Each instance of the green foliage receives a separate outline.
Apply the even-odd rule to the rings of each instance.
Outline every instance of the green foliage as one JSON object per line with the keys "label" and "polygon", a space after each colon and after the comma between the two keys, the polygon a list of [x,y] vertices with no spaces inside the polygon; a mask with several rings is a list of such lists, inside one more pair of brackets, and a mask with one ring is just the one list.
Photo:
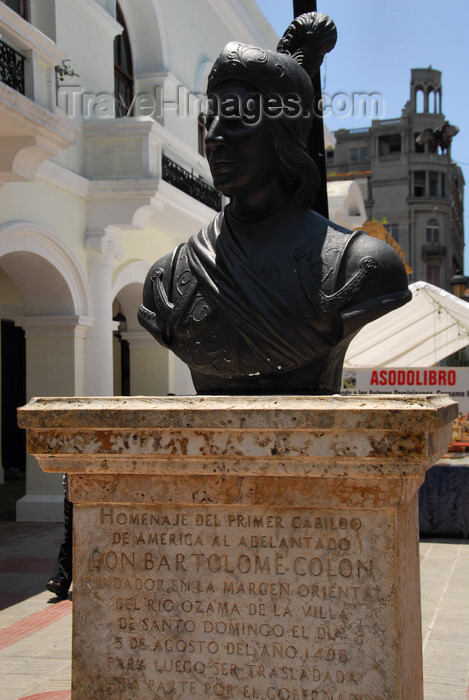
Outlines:
{"label": "green foliage", "polygon": [[71,67],[71,59],[64,59],[60,65],[55,66],[56,80],[57,87],[59,87],[59,83],[64,81],[66,77],[80,77],[78,73]]}

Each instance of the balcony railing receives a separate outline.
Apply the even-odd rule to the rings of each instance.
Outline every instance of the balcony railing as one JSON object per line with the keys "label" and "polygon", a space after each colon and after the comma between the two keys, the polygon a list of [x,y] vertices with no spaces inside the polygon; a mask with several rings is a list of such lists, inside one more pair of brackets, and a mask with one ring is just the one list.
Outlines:
{"label": "balcony railing", "polygon": [[222,205],[221,195],[217,190],[177,164],[164,154],[162,156],[162,179],[209,207],[217,211],[221,211]]}
{"label": "balcony railing", "polygon": [[395,119],[381,120],[379,122],[379,126],[382,127],[386,127],[400,124],[402,119],[398,118],[393,118]]}
{"label": "balcony railing", "polygon": [[427,243],[422,246],[422,256],[425,258],[438,258],[440,259],[446,256],[446,246],[439,243]]}
{"label": "balcony railing", "polygon": [[21,94],[25,95],[25,73],[24,66],[26,58],[6,43],[0,40],[0,81],[7,85]]}

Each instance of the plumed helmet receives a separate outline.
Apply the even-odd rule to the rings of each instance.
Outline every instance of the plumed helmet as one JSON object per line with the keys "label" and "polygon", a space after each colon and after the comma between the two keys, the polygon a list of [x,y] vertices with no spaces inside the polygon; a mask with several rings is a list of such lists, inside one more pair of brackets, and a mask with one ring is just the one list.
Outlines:
{"label": "plumed helmet", "polygon": [[297,135],[302,141],[306,141],[313,119],[313,105],[314,95],[311,79],[320,67],[325,54],[335,46],[337,33],[334,23],[327,15],[315,12],[302,14],[290,24],[279,43],[276,51],[269,50],[237,42],[231,42],[227,44],[216,60],[209,75],[207,90],[208,94],[214,92],[220,85],[228,83],[241,83],[264,95],[273,94],[285,97],[289,95],[297,96],[301,109],[296,118],[289,120]]}

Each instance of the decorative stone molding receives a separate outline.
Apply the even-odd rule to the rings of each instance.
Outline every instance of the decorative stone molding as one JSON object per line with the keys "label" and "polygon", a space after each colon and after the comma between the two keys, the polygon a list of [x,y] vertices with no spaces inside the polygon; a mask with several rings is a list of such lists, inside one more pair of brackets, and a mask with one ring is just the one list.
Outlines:
{"label": "decorative stone molding", "polygon": [[73,302],[73,312],[78,317],[92,317],[92,301],[88,281],[80,264],[73,252],[56,233],[37,224],[26,221],[14,221],[0,227],[0,258],[10,253],[31,253],[42,258],[55,267],[57,271],[67,283]]}
{"label": "decorative stone molding", "polygon": [[140,13],[132,12],[136,0],[120,0],[120,5],[125,17],[131,43],[135,75],[137,79],[141,73],[157,67],[162,69],[172,65],[172,46],[175,38],[170,37],[166,20],[165,0],[139,0]]}
{"label": "decorative stone molding", "polygon": [[49,160],[45,160],[39,167],[35,178],[41,181],[75,196],[85,199],[90,195],[90,181],[83,177],[60,165]]}
{"label": "decorative stone molding", "polygon": [[140,284],[141,286],[151,266],[149,262],[142,260],[135,260],[123,266],[118,270],[113,283],[112,294],[114,299],[122,289],[129,285]]}
{"label": "decorative stone molding", "polygon": [[142,206],[137,209],[133,218],[133,222],[138,228],[157,227],[161,224],[161,217],[163,212],[170,218],[172,226],[166,226],[166,231],[178,242],[185,241],[191,233],[195,233],[198,228],[193,226],[197,223],[199,227],[207,224],[213,219],[214,211],[203,203],[199,202],[175,187],[159,179],[155,194],[148,206]]}
{"label": "decorative stone molding", "polygon": [[[141,139],[144,147],[142,152],[145,159],[147,153],[151,151],[152,146],[163,150],[183,166],[203,176],[207,181],[211,183],[211,175],[206,159],[184,141],[160,124],[149,117],[124,117],[116,120],[97,119],[83,123],[83,132],[85,137],[86,171],[89,177],[92,172],[92,159],[99,150],[100,144],[106,145],[106,140],[122,137],[127,139],[132,137]],[[162,168],[157,168],[153,175],[159,176]],[[177,80],[173,76],[170,81]]]}
{"label": "decorative stone molding", "polygon": [[39,337],[49,337],[53,336],[58,337],[85,337],[89,329],[93,324],[93,319],[88,317],[76,316],[31,316],[16,319],[15,325],[20,326],[24,329],[26,338]]}
{"label": "decorative stone molding", "polygon": [[95,259],[100,260],[104,258],[111,264],[114,258],[121,259],[123,255],[123,250],[120,232],[111,226],[108,226],[104,232],[87,232],[85,236],[85,246],[90,256],[91,260]]}
{"label": "decorative stone molding", "polygon": [[92,21],[97,25],[104,34],[112,38],[122,33],[123,29],[121,25],[116,20],[100,3],[99,1],[93,0],[68,0],[73,4],[85,15],[92,17]]}
{"label": "decorative stone molding", "polygon": [[77,141],[79,133],[55,107],[55,76],[54,67],[66,58],[67,54],[50,39],[0,1],[0,33],[5,40],[9,42],[29,59],[26,96],[0,82],[0,186],[6,182],[33,180],[39,167],[44,160],[57,155],[58,151],[68,147]]}
{"label": "decorative stone molding", "polygon": [[113,382],[112,351],[112,333],[116,326],[112,319],[112,279],[114,260],[122,258],[123,250],[120,232],[112,226],[108,226],[105,231],[87,232],[85,236],[85,247],[88,253],[88,279],[93,300],[93,326],[87,336],[85,354],[86,358],[84,387],[86,395],[113,395]]}
{"label": "decorative stone molding", "polygon": [[[4,37],[9,39],[19,47],[26,51],[30,51],[34,54],[45,64],[50,67],[57,65],[63,60],[67,58],[67,53],[56,45],[50,38],[34,27],[31,23],[26,21],[16,12],[10,9],[3,1],[0,5],[0,32]],[[94,1],[89,3],[93,5],[97,5]]]}
{"label": "decorative stone molding", "polygon": [[[205,159],[167,129],[149,118],[138,117],[113,120],[96,120],[84,123],[86,168],[90,185],[86,197],[97,203],[101,201],[103,215],[96,206],[93,211],[97,223],[109,216],[109,202],[117,202],[113,209],[115,218],[113,222],[116,230],[143,229],[153,226],[163,230],[177,241],[184,240],[199,227],[208,223],[213,218],[214,210],[161,179],[161,160],[163,152],[197,176],[202,176],[207,183],[211,183],[211,176]],[[97,179],[92,178],[96,170],[94,164],[101,156],[101,152],[108,152],[108,141],[115,138],[135,139],[135,150],[140,163],[135,165],[142,176],[137,178],[125,178],[125,171],[108,178],[102,175]]]}
{"label": "decorative stone molding", "polygon": [[39,167],[43,161],[56,155],[59,150],[67,148],[77,141],[79,134],[79,130],[69,124],[66,118],[53,113],[4,84],[0,82],[0,185],[6,182],[29,180],[33,180]]}

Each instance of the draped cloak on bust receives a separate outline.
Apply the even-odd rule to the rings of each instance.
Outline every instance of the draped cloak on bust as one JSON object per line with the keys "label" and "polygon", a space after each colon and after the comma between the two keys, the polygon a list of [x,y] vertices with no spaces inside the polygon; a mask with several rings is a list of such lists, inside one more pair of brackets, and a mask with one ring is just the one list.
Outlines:
{"label": "draped cloak on bust", "polygon": [[[209,224],[152,267],[145,281],[143,303],[138,312],[139,322],[163,345],[169,348],[189,366],[197,393],[299,393],[333,393],[339,391],[342,362],[349,342],[363,325],[408,301],[410,296],[405,275],[388,291],[382,279],[391,271],[404,269],[394,250],[361,232],[350,232],[336,226],[311,210],[302,208],[292,201],[264,221],[253,224],[237,221],[230,212],[230,204]],[[359,261],[355,267],[346,262],[351,256]]]}

